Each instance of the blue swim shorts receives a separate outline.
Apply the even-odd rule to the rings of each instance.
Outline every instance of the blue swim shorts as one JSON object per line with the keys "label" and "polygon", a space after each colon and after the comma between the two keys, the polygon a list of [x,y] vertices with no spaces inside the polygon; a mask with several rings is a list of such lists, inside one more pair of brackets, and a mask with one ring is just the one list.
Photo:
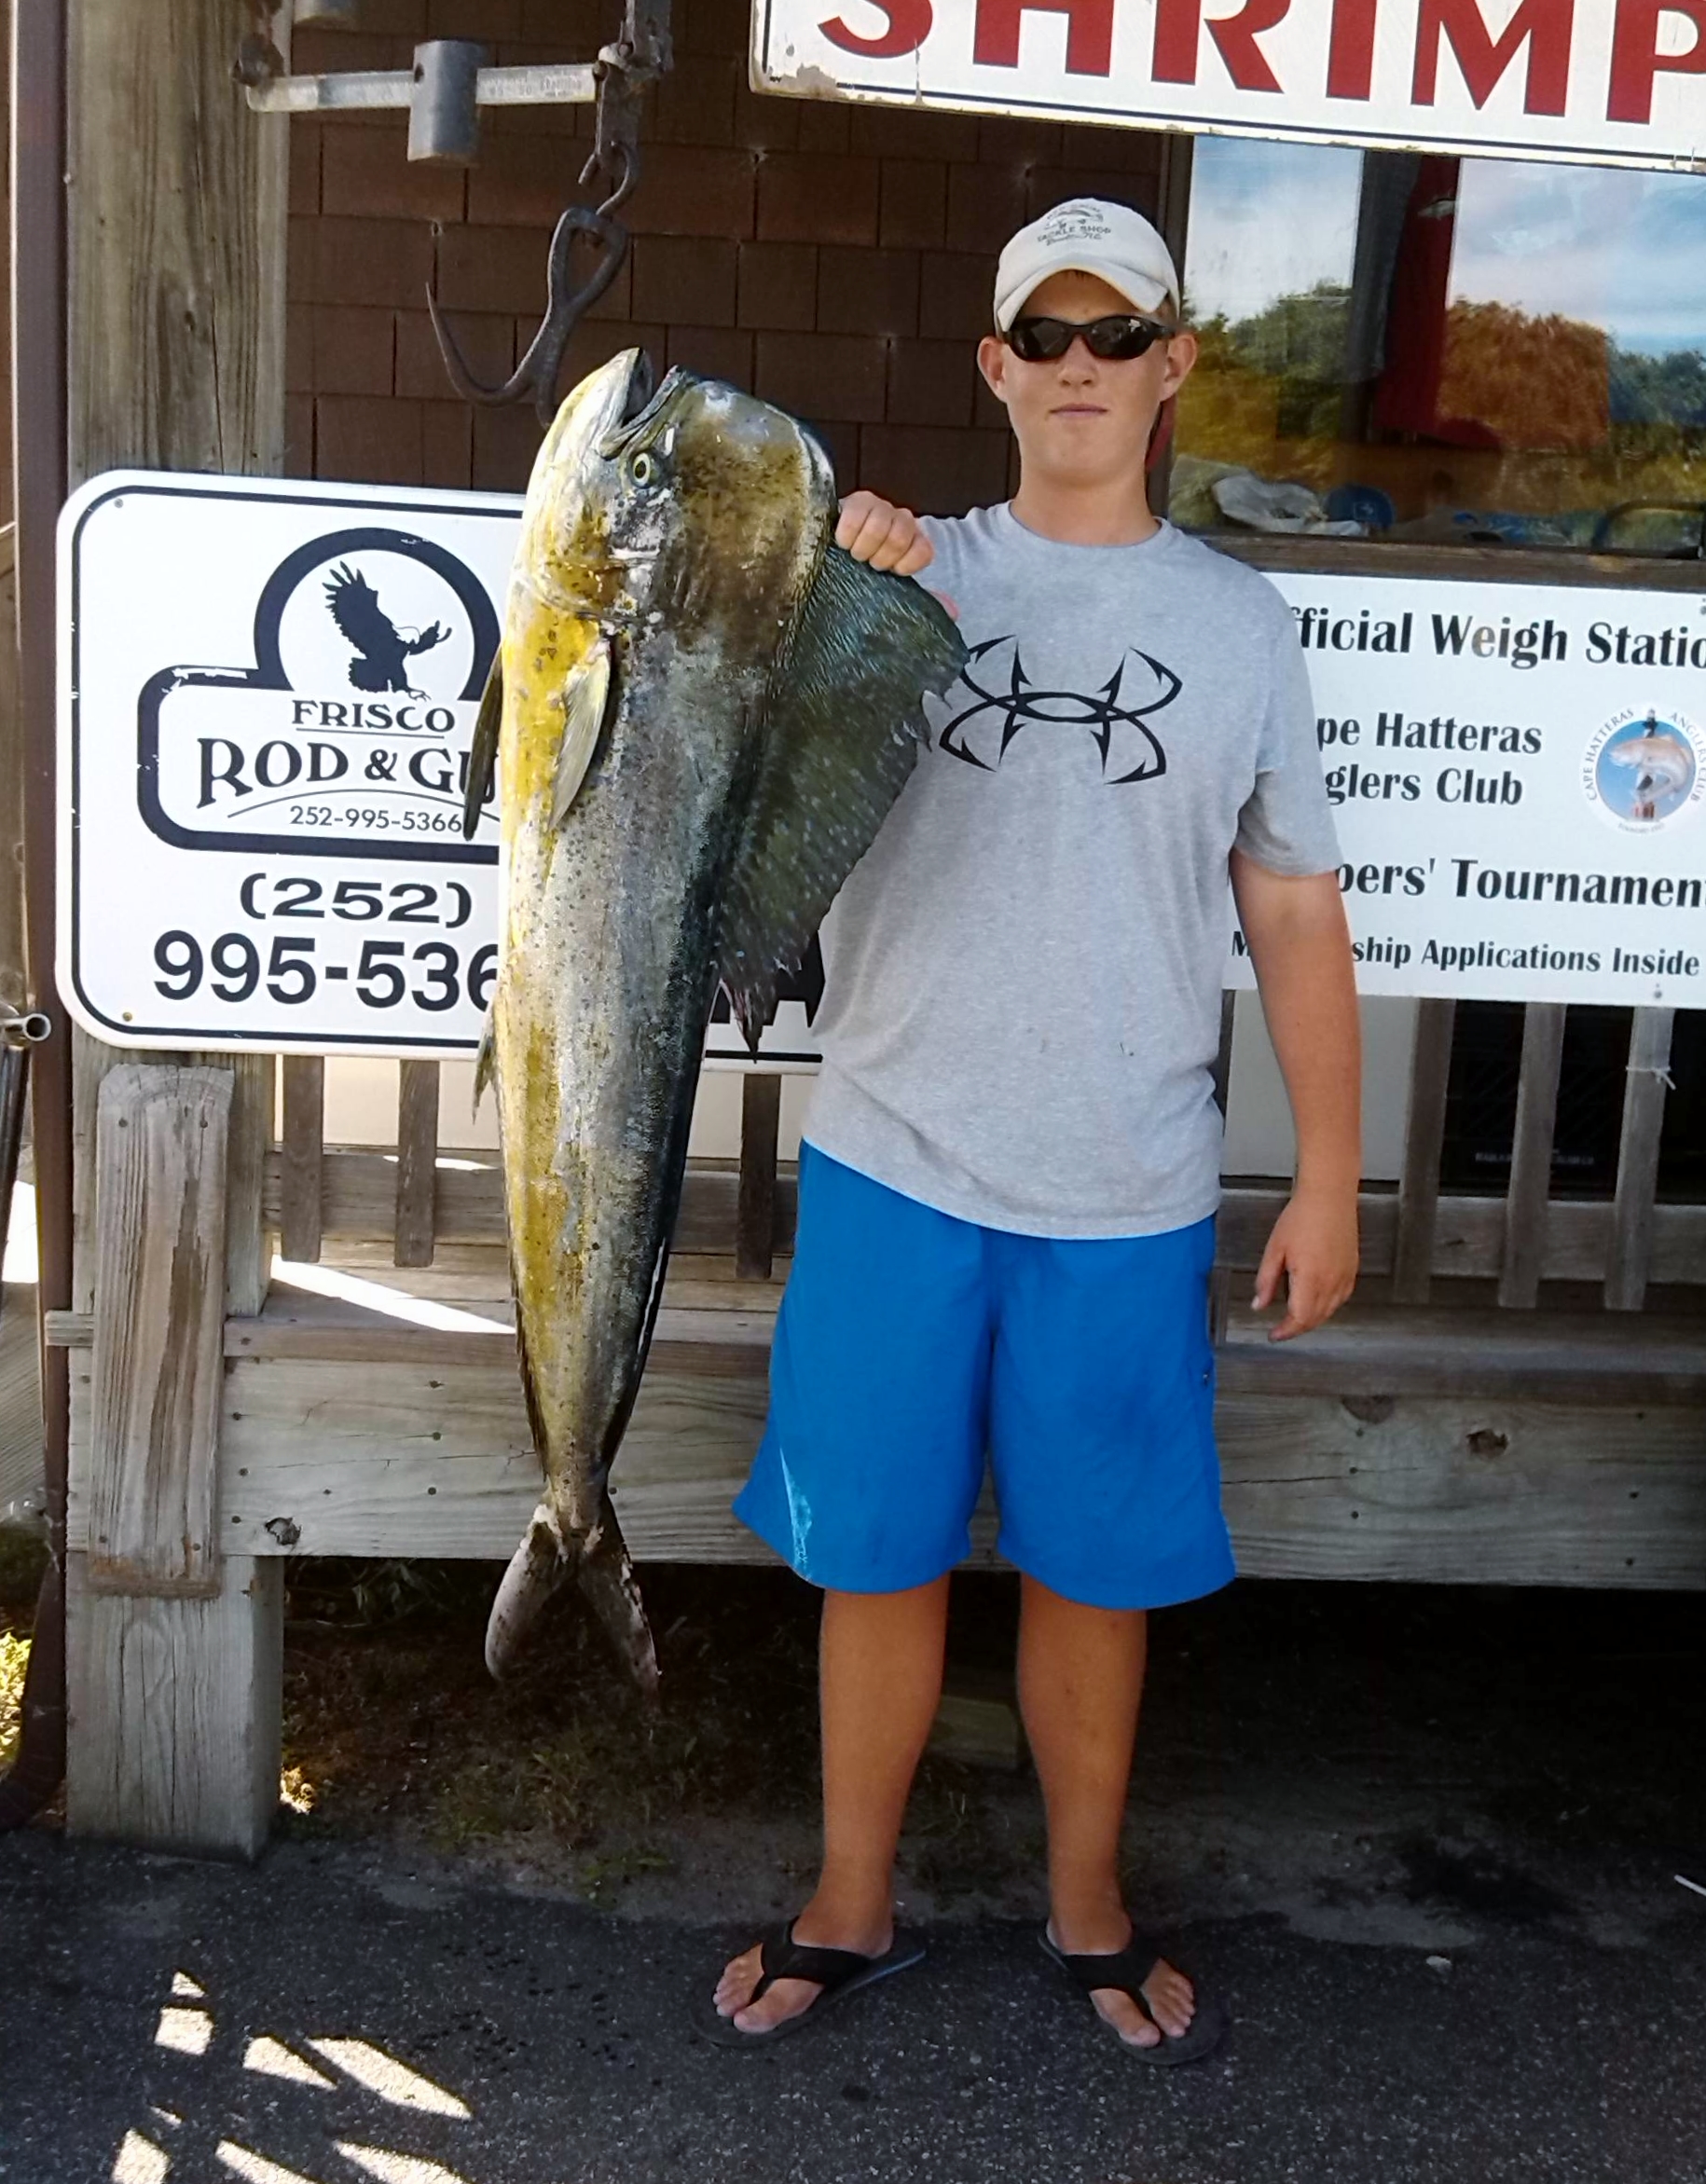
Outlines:
{"label": "blue swim shorts", "polygon": [[767,1430],[735,1513],[813,1585],[878,1594],[930,1583],[969,1554],[969,1523],[989,1463],[1000,1509],[999,1551],[1018,1568],[1070,1600],[1112,1610],[1155,1607],[1200,1597],[1228,1583],[1235,1572],[1219,1498],[1207,1287],[1214,1251],[1214,1220],[1162,1234],[1108,1240],[1060,1240],[986,1229],[935,1211],[836,1161],[809,1145],[802,1147],[797,1247],[775,1336]]}

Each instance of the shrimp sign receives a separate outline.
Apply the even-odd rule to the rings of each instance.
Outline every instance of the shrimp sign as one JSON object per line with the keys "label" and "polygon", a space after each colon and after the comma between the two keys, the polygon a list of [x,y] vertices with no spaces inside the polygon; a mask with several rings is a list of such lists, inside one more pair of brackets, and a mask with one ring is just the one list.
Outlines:
{"label": "shrimp sign", "polygon": [[810,97],[868,100],[1163,129],[1642,167],[1692,166],[1706,147],[1706,0],[754,0],[753,84],[760,89]]}

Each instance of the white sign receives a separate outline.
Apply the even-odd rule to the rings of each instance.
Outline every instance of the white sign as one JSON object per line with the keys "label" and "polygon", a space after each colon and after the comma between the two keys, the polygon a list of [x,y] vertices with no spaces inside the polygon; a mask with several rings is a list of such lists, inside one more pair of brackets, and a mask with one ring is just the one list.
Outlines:
{"label": "white sign", "polygon": [[[60,527],[60,990],[71,1012],[98,1037],[124,1046],[450,1056],[475,1051],[496,968],[498,820],[489,806],[472,843],[462,840],[461,817],[471,734],[499,633],[521,504],[515,497],[127,472],[92,479],[66,505]],[[764,1036],[767,1062],[811,1061],[805,1003],[821,984],[815,955]],[[709,1059],[747,1059],[723,1003],[707,1046]]]}
{"label": "white sign", "polygon": [[[1706,1007],[1706,598],[1696,593],[1286,573],[1273,578],[1292,609],[1309,667],[1322,762],[1345,859],[1340,871],[1365,994]],[[1252,985],[1252,968],[1236,939],[1229,983]]]}
{"label": "white sign", "polygon": [[1706,0],[754,0],[753,84],[766,90],[1165,129],[1630,166],[1690,166],[1706,145]]}

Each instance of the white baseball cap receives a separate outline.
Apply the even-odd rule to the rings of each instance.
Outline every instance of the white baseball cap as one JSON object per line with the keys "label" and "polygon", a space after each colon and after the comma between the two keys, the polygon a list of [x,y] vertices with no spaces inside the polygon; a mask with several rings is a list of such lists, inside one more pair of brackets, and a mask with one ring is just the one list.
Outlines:
{"label": "white baseball cap", "polygon": [[997,331],[1005,334],[1033,291],[1051,275],[1069,268],[1094,275],[1120,292],[1138,312],[1155,311],[1170,301],[1177,308],[1179,280],[1165,241],[1151,223],[1128,206],[1094,199],[1080,199],[1061,203],[1013,235],[1000,253],[995,285],[995,319]]}

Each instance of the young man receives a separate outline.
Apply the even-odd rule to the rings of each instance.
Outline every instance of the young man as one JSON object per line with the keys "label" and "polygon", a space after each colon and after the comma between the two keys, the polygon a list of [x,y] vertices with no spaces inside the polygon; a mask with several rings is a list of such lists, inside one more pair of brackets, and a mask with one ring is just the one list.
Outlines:
{"label": "young man", "polygon": [[862,492],[845,502],[837,538],[860,559],[926,580],[956,604],[971,661],[932,717],[933,742],[826,927],[825,1058],[803,1147],[798,1247],[775,1339],[770,1424],[737,1513],[826,1595],[820,1644],[825,1857],[819,1887],[789,1932],[731,1962],[715,1994],[729,2041],[770,2039],[921,1953],[892,1930],[892,1868],[907,1793],[939,1702],[948,1584],[989,1456],[1001,1508],[1000,1548],[1022,1573],[1019,1698],[1048,1813],[1051,1916],[1043,1939],[1132,2050],[1154,2061],[1190,2061],[1218,2037],[1219,2012],[1131,1929],[1117,1862],[1145,1662],[1146,1610],[1210,1593],[1234,1574],[1218,1494],[1207,1302],[1221,1128],[1212,1098],[1231,880],[1297,1123],[1298,1179],[1257,1275],[1258,1308],[1286,1293],[1276,1340],[1318,1326],[1350,1293],[1357,1266],[1358,1065],[1354,975],[1305,671],[1287,610],[1267,580],[1161,523],[1149,509],[1146,460],[1158,415],[1193,365],[1174,267],[1160,234],[1129,208],[1085,199],[1057,208],[1008,243],[978,364],[1017,434],[1022,482],[1011,504],[926,522]]}

